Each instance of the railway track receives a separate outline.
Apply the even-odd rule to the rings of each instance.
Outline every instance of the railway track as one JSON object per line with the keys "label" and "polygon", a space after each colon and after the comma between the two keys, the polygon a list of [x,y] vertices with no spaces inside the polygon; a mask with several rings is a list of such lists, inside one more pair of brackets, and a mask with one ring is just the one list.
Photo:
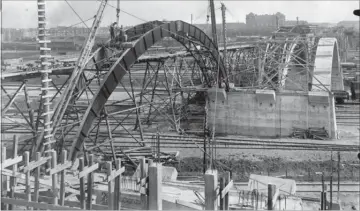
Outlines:
{"label": "railway track", "polygon": [[351,126],[360,126],[360,102],[347,102],[347,103],[339,105],[336,106],[336,111],[335,109],[336,114],[336,118],[337,122],[338,125]]}

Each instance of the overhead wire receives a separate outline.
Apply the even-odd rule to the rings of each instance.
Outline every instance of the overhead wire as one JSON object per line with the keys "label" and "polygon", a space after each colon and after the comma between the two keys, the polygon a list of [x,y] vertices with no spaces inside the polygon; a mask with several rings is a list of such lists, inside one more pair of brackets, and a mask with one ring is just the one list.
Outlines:
{"label": "overhead wire", "polygon": [[80,16],[71,5],[67,0],[64,0],[69,6],[76,15],[82,22],[82,24],[83,22],[85,26],[89,29],[89,28],[82,18]]}

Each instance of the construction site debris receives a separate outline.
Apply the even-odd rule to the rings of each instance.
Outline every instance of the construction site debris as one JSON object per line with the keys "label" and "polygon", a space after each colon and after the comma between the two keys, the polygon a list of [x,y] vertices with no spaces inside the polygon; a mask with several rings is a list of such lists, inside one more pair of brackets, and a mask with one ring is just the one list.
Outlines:
{"label": "construction site debris", "polygon": [[329,135],[327,131],[324,127],[322,128],[310,127],[309,129],[305,129],[293,127],[293,130],[292,137],[296,138],[305,139],[309,139],[324,140],[329,139]]}

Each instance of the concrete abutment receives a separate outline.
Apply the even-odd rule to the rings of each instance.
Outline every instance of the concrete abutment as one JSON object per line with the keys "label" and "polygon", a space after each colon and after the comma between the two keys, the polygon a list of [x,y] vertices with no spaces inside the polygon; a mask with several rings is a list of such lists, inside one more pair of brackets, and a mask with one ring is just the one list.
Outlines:
{"label": "concrete abutment", "polygon": [[[331,138],[335,138],[336,130],[335,107],[333,97],[326,92],[316,91],[311,92],[287,91],[276,92],[273,90],[239,90],[234,89],[227,93],[220,89],[212,89],[208,91],[209,102],[208,105],[209,124],[211,127],[215,121],[216,134],[239,135],[263,137],[287,137],[291,135],[293,131],[293,127],[307,129],[311,127],[324,128],[328,133]],[[216,91],[218,99],[215,101]],[[216,117],[214,122],[214,116],[216,112]]]}

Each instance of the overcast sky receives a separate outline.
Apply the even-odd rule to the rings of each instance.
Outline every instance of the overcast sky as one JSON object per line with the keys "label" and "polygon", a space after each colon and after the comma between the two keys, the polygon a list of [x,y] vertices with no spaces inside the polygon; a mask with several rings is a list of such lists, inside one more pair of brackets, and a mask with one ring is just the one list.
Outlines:
{"label": "overcast sky", "polygon": [[[352,14],[354,9],[360,8],[359,1],[223,1],[229,11],[226,18],[228,22],[245,22],[245,15],[251,12],[258,14],[273,14],[279,11],[285,14],[287,20],[296,20],[296,16],[301,20],[305,20],[309,22],[328,22],[335,23],[345,20],[353,20],[357,21],[360,19]],[[133,25],[152,20],[182,20],[190,22],[192,13],[194,23],[206,23],[206,10],[209,2],[205,0],[199,1],[172,1],[168,0],[158,1],[127,1],[120,1],[120,5],[121,9],[137,17],[133,17],[123,12],[120,13],[120,24],[125,25]],[[4,28],[35,28],[37,25],[37,5],[35,0],[28,0],[24,1],[14,0],[3,0],[3,6],[2,23]],[[48,0],[46,6],[46,15],[50,27],[63,26],[69,26],[81,22],[80,20],[65,1]],[[99,5],[97,0],[83,1],[68,0],[69,3],[84,21],[95,15]],[[102,25],[105,27],[116,20],[116,13],[115,9],[109,5],[116,7],[116,0],[108,0],[109,4],[106,9],[104,15]],[[221,19],[220,1],[215,1],[217,21],[219,24]],[[91,25],[93,21],[88,21],[87,24]]]}

